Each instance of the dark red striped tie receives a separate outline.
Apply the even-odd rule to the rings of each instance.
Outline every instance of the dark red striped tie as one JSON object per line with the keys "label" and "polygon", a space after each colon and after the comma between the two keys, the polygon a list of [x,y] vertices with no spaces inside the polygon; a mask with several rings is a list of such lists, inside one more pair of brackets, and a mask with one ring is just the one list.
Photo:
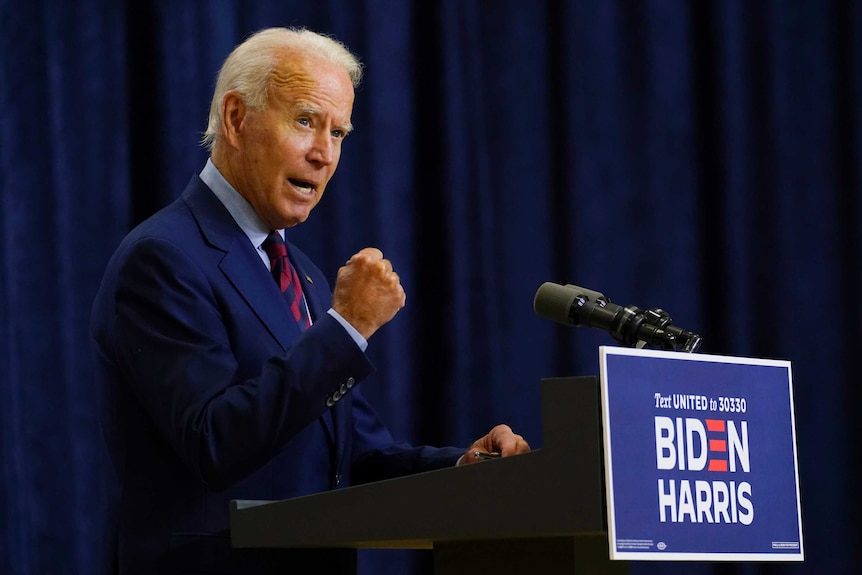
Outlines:
{"label": "dark red striped tie", "polygon": [[294,318],[304,330],[311,325],[309,320],[298,275],[287,254],[287,248],[282,237],[277,231],[272,231],[262,245],[270,260],[272,273],[281,290],[285,295]]}

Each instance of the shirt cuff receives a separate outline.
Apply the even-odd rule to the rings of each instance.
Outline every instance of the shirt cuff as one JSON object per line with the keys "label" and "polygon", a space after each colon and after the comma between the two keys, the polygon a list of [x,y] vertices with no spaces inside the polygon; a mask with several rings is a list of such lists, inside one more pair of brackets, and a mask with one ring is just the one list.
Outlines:
{"label": "shirt cuff", "polygon": [[366,351],[368,344],[367,340],[345,319],[337,312],[331,308],[326,312],[336,319],[348,333],[352,338],[360,349],[364,352]]}

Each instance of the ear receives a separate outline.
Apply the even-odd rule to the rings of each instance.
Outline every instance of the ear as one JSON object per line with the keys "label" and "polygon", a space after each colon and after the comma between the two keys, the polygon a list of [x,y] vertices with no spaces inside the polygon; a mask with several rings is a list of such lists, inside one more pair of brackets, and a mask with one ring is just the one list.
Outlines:
{"label": "ear", "polygon": [[247,109],[245,104],[240,95],[235,91],[228,91],[223,98],[222,103],[222,129],[228,144],[233,147],[238,147],[240,133],[242,129]]}

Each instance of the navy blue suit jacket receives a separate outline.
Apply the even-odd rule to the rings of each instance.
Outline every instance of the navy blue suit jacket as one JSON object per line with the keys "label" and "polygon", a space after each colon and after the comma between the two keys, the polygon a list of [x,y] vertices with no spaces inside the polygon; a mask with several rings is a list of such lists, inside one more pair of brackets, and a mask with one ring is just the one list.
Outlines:
{"label": "navy blue suit jacket", "polygon": [[293,572],[350,573],[356,569],[353,552],[321,551],[243,551],[231,549],[229,538],[229,502],[233,499],[283,499],[380,479],[454,465],[462,449],[418,447],[395,441],[361,394],[358,383],[374,369],[342,325],[325,312],[331,305],[331,290],[323,274],[296,246],[288,245],[315,323],[303,333],[292,318],[285,300],[253,246],[212,191],[195,175],[180,198],[137,227],[124,239],[109,263],[92,311],[91,330],[96,352],[96,379],[100,400],[101,423],[111,462],[109,476],[113,489],[107,543],[110,568],[114,573],[289,573]]}

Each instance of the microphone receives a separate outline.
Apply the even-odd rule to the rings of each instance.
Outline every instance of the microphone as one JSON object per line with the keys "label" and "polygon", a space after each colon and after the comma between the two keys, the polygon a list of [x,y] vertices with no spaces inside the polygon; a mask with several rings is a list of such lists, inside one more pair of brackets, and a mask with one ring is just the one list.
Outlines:
{"label": "microphone", "polygon": [[658,347],[664,350],[694,352],[701,344],[700,336],[672,325],[671,317],[661,309],[643,310],[635,306],[621,306],[614,304],[602,293],[571,284],[561,285],[545,281],[537,290],[534,300],[534,312],[545,318],[569,326],[578,326],[598,328],[608,332],[616,340],[629,347],[642,347],[649,346]]}

